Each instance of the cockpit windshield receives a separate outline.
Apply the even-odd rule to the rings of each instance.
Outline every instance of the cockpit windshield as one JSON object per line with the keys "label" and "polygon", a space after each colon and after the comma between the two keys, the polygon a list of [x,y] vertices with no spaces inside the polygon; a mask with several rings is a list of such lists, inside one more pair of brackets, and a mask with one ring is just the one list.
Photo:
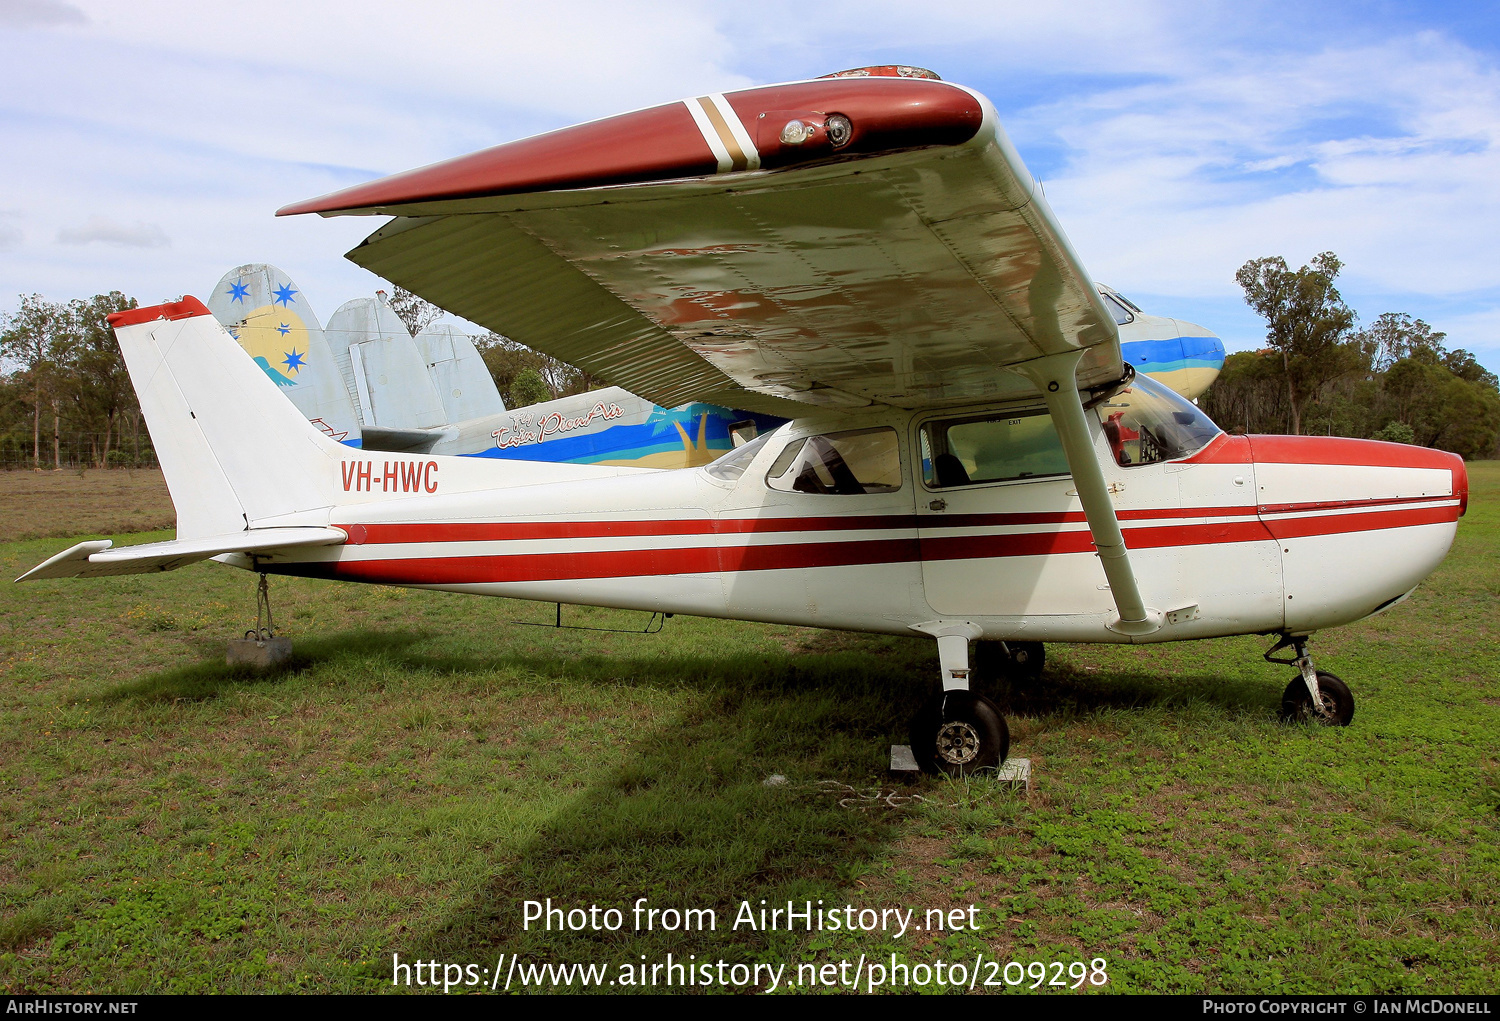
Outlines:
{"label": "cockpit windshield", "polygon": [[1117,325],[1125,325],[1133,321],[1136,314],[1144,314],[1143,310],[1139,308],[1136,304],[1113,289],[1101,284],[1096,287],[1106,306],[1110,311]]}
{"label": "cockpit windshield", "polygon": [[705,466],[707,473],[716,478],[727,481],[738,481],[755,457],[764,446],[772,434],[767,432],[733,449]]}
{"label": "cockpit windshield", "polygon": [[1097,408],[1103,428],[1117,462],[1120,466],[1137,466],[1182,458],[1199,450],[1223,432],[1194,405],[1163,384],[1147,376],[1137,376],[1130,384]]}
{"label": "cockpit windshield", "polygon": [[1107,292],[1101,292],[1101,296],[1112,314],[1117,325],[1124,325],[1132,321],[1134,317],[1121,301],[1117,300],[1115,296]]}

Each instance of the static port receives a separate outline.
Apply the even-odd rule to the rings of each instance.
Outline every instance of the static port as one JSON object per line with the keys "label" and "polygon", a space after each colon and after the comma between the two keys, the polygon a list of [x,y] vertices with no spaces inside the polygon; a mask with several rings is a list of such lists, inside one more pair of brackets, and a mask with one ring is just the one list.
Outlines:
{"label": "static port", "polygon": [[847,144],[852,136],[852,125],[849,119],[841,114],[830,114],[826,120],[826,128],[829,139],[834,148],[839,148]]}

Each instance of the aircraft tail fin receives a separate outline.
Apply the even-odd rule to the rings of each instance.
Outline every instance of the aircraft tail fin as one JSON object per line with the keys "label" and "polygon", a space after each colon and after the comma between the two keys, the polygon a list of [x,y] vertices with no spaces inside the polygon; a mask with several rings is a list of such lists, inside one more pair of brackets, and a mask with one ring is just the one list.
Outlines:
{"label": "aircraft tail fin", "polygon": [[174,303],[116,313],[110,317],[178,514],[178,540],[197,539],[242,532],[251,528],[316,524],[317,513],[299,520],[300,512],[319,512],[334,504],[339,458],[350,451],[311,425],[196,297],[188,296]]}

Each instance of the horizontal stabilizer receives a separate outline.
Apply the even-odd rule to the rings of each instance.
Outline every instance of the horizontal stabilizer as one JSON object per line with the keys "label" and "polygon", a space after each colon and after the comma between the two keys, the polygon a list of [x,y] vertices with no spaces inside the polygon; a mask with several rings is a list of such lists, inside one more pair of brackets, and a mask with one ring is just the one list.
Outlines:
{"label": "horizontal stabilizer", "polygon": [[348,539],[341,529],[321,527],[274,527],[248,530],[242,532],[113,548],[110,540],[85,541],[53,557],[17,578],[16,582],[71,577],[92,577],[162,572],[228,553],[255,554],[272,554],[279,550],[296,547],[339,545]]}
{"label": "horizontal stabilizer", "polygon": [[441,440],[456,434],[456,430],[447,427],[425,428],[394,428],[366,425],[363,430],[363,445],[365,449],[399,453],[429,453]]}

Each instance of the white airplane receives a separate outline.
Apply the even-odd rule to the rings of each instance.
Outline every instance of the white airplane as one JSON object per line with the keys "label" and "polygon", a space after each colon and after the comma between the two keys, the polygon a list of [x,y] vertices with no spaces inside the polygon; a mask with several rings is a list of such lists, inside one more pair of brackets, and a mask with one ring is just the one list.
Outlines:
{"label": "white airplane", "polygon": [[1347,686],[1314,666],[1305,639],[1398,604],[1445,556],[1467,502],[1467,474],[1457,456],[1413,446],[1328,438],[1225,435],[1191,403],[1122,362],[1119,328],[982,95],[912,68],[886,68],[695,98],[553,132],[291,206],[281,211],[392,216],[350,258],[451,311],[569,361],[666,407],[697,399],[792,419],[700,469],[675,470],[355,452],[309,425],[196,299],[116,314],[112,319],[179,515],[177,540],[112,550],[108,539],[77,544],[19,580],[162,571],[209,557],[253,571],[882,633],[930,635],[938,643],[939,688],[912,723],[912,748],[926,770],[961,775],[1002,763],[1010,742],[1000,709],[973,689],[976,659],[1038,657],[1044,641],[1146,643],[1246,634],[1276,635],[1298,669],[1282,703],[1286,714],[1347,725],[1355,708]]}

